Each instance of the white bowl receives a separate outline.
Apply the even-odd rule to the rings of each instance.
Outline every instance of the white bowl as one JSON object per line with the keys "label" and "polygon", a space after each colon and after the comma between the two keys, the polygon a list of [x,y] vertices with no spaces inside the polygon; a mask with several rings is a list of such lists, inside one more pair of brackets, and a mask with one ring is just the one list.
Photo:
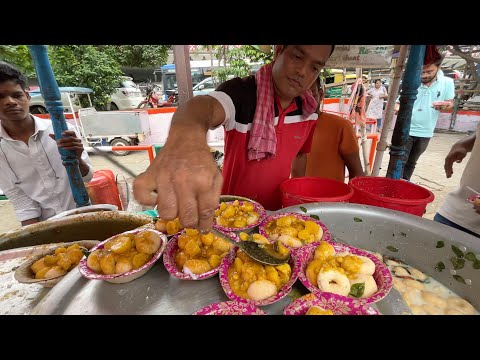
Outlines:
{"label": "white bowl", "polygon": [[103,280],[111,283],[120,284],[129,282],[135,280],[149,271],[154,264],[162,255],[168,240],[167,239],[166,235],[156,230],[148,228],[140,228],[119,234],[118,234],[107,239],[90,250],[92,252],[98,249],[103,249],[105,243],[111,239],[115,238],[124,234],[137,234],[145,231],[152,232],[159,236],[162,241],[160,247],[154,255],[151,260],[139,268],[120,274],[112,274],[110,275],[100,274],[94,271],[87,266],[87,259],[85,258],[80,261],[79,268],[81,274],[88,279],[97,280]]}

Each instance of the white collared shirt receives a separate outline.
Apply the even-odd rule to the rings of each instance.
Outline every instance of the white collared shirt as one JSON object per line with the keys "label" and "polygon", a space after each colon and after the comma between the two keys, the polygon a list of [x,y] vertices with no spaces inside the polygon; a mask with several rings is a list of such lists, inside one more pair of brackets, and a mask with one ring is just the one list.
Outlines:
{"label": "white collared shirt", "polygon": [[[12,139],[3,128],[0,121],[0,187],[14,207],[18,220],[23,221],[35,218],[45,220],[64,211],[76,208],[76,204],[73,198],[66,170],[64,166],[55,140],[51,139],[48,135],[54,133],[51,121],[32,116],[35,123],[35,131],[28,141],[28,146],[22,141]],[[84,149],[81,157],[89,166],[89,171],[83,178],[83,182],[89,182],[93,176],[93,170],[87,153]],[[68,129],[76,131],[74,127],[67,123]]]}

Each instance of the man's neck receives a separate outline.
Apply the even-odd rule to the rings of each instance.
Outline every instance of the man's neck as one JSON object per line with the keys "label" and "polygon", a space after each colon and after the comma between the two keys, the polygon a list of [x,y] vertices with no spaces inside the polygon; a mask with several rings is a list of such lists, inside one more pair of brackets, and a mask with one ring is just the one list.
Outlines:
{"label": "man's neck", "polygon": [[277,89],[277,88],[274,82],[274,97],[275,95],[277,96],[280,103],[281,109],[282,111],[286,109],[292,102],[296,98],[287,98],[283,97]]}
{"label": "man's neck", "polygon": [[2,121],[1,124],[4,129],[11,138],[15,140],[24,141],[28,146],[28,141],[30,137],[34,134],[35,130],[35,122],[32,116],[29,114],[25,119],[21,121],[9,122]]}
{"label": "man's neck", "polygon": [[435,76],[431,81],[427,83],[422,83],[426,86],[429,87],[437,80],[437,76]]}

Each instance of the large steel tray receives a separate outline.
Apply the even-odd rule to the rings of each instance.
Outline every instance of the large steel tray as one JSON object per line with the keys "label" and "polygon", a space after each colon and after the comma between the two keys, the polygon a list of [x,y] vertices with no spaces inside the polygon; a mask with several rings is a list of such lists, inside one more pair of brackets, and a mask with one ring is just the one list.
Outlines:
{"label": "large steel tray", "polygon": [[[469,301],[478,309],[480,308],[480,270],[475,270],[470,262],[456,272],[466,281],[466,285],[454,279],[451,271],[453,267],[449,259],[454,255],[450,245],[454,245],[465,251],[471,251],[480,258],[480,241],[470,235],[438,223],[412,215],[376,207],[353,204],[335,203],[314,203],[302,205],[308,214],[316,214],[329,228],[335,238],[357,247],[396,257],[406,262],[433,277]],[[146,275],[126,284],[111,284],[106,282],[86,280],[76,271],[72,271],[49,292],[33,309],[32,314],[190,314],[211,303],[228,300],[221,287],[218,277],[200,281],[183,281],[170,276],[160,260]],[[397,291],[393,289],[387,297],[374,305],[383,314],[403,314],[408,312]],[[284,307],[307,290],[297,281],[289,295],[278,302],[262,308],[269,314],[281,314]],[[447,266],[442,272],[435,271],[435,266],[440,260]],[[299,205],[281,210],[303,213]],[[446,245],[441,248],[435,247],[441,239]],[[399,252],[393,252],[386,247],[397,248]]]}

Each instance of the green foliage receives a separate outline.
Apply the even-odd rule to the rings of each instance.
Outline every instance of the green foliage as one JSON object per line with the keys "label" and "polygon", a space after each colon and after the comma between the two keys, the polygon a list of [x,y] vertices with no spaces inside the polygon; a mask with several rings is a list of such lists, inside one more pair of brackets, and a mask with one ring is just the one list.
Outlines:
{"label": "green foliage", "polygon": [[35,70],[33,62],[28,47],[25,45],[0,45],[0,60],[7,62],[17,67],[27,78],[35,76]]}
{"label": "green foliage", "polygon": [[211,46],[216,57],[222,64],[226,61],[229,66],[214,70],[214,74],[221,82],[227,79],[228,75],[232,75],[236,77],[243,77],[249,75],[252,71],[252,67],[249,63],[261,63],[265,64],[270,63],[273,59],[273,52],[267,54],[250,45],[245,45],[238,47],[234,47],[223,45],[207,45],[206,47]]}
{"label": "green foliage", "polygon": [[105,45],[101,46],[98,46],[99,50],[104,51],[117,61],[120,66],[133,67],[159,67],[167,63],[166,62],[168,57],[168,52],[172,47],[172,45]]}
{"label": "green foliage", "polygon": [[93,89],[94,93],[92,99],[94,106],[102,108],[108,104],[110,96],[118,85],[122,72],[116,60],[106,51],[99,51],[95,46],[87,45],[71,45],[67,46],[49,46],[49,54],[50,60],[57,82],[61,86],[72,86],[87,87]]}

